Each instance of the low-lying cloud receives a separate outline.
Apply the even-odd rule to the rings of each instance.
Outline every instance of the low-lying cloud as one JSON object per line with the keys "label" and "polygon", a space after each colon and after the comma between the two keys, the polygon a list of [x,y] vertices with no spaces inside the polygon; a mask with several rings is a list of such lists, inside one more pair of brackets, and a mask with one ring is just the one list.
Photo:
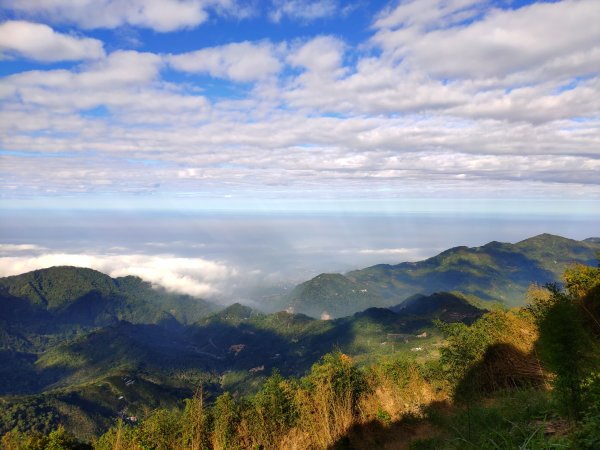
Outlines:
{"label": "low-lying cloud", "polygon": [[419,249],[399,248],[384,248],[380,249],[362,249],[358,252],[361,254],[374,255],[413,255]]}
{"label": "low-lying cloud", "polygon": [[[0,276],[7,276],[20,274],[39,269],[55,266],[74,266],[91,268],[115,277],[134,275],[172,292],[183,293],[199,297],[206,297],[217,298],[222,296],[226,291],[231,279],[238,275],[238,270],[223,262],[197,258],[179,257],[167,254],[159,255],[130,254],[112,255],[88,255],[73,253],[44,252],[33,255],[0,256]],[[1,249],[16,251],[34,250],[39,247],[27,244],[14,245],[3,244]]]}

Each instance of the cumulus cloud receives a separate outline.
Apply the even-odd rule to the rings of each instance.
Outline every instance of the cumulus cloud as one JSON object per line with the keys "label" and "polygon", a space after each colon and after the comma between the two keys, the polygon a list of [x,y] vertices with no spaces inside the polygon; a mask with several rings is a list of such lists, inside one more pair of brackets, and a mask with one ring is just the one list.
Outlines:
{"label": "cumulus cloud", "polygon": [[13,52],[31,59],[43,62],[50,62],[76,60],[98,59],[104,57],[103,43],[96,39],[68,35],[56,32],[47,25],[22,21],[6,21],[0,25],[0,51],[5,55]]}
{"label": "cumulus cloud", "polygon": [[274,74],[280,70],[281,65],[275,54],[275,47],[268,42],[258,43],[253,43],[245,41],[217,47],[205,48],[197,51],[168,56],[167,60],[174,69],[185,72],[200,73],[206,73],[214,77],[223,78],[243,82],[256,81]]}
{"label": "cumulus cloud", "polygon": [[116,28],[125,24],[149,28],[162,32],[171,31],[200,24],[207,20],[208,14],[205,9],[205,2],[197,0],[85,0],[74,2],[70,0],[21,0],[17,2],[6,0],[2,0],[4,7],[30,16],[44,18],[57,23],[69,23],[76,24],[84,29],[103,28]]}
{"label": "cumulus cloud", "polygon": [[[565,76],[584,75],[578,62],[578,56],[600,46],[600,28],[596,25],[600,14],[600,3],[593,0],[577,0],[554,3],[539,3],[513,10],[489,9],[481,20],[476,20],[482,4],[473,2],[429,0],[402,3],[394,10],[374,23],[379,32],[372,39],[387,52],[403,59],[405,64],[424,71],[433,76],[443,78],[455,77],[464,78],[503,78],[516,72],[521,72],[547,65],[556,65],[559,60]],[[596,59],[596,68],[600,62]]]}
{"label": "cumulus cloud", "polygon": [[288,57],[288,61],[291,65],[302,67],[312,72],[315,72],[321,75],[328,74],[333,74],[339,71],[342,65],[342,61],[344,46],[343,42],[336,38],[331,36],[318,36],[303,44],[290,53]]}
{"label": "cumulus cloud", "polygon": [[273,0],[273,4],[269,14],[270,19],[274,22],[280,22],[283,18],[287,18],[293,20],[310,21],[330,17],[336,13],[339,8],[338,1],[334,0]]}
{"label": "cumulus cloud", "polygon": [[[12,74],[0,80],[0,128],[4,153],[0,157],[0,184],[9,198],[41,195],[134,193],[141,195],[214,198],[336,197],[469,196],[524,195],[600,195],[597,175],[600,120],[600,40],[592,19],[598,16],[598,2],[566,0],[503,10],[470,0],[396,2],[373,19],[372,40],[352,46],[340,36],[320,35],[287,42],[236,42],[175,55],[120,51],[61,70],[35,70]],[[175,74],[165,68],[222,79],[217,82]],[[235,97],[211,92],[211,83],[235,90]],[[47,168],[40,177],[39,164]],[[236,2],[222,2],[225,9]]]}
{"label": "cumulus cloud", "polygon": [[[0,256],[0,276],[6,276],[15,275],[38,269],[54,266],[66,265],[91,268],[115,277],[134,275],[170,291],[187,294],[200,297],[207,296],[211,297],[218,296],[227,285],[237,274],[237,270],[222,262],[196,258],[177,257],[172,255],[155,255],[133,254],[111,255],[92,255],[61,253],[40,253],[34,256]],[[22,243],[30,250],[37,247]]]}
{"label": "cumulus cloud", "polygon": [[[17,117],[21,114],[31,117],[25,123],[35,120],[31,115],[31,108],[41,108],[40,113],[47,116],[50,121],[59,123],[64,114],[104,107],[126,122],[146,122],[155,123],[158,117],[173,117],[173,113],[185,111],[196,114],[197,118],[208,109],[208,102],[200,95],[184,95],[180,90],[160,82],[159,75],[164,62],[162,56],[151,53],[132,51],[115,51],[103,59],[82,65],[73,70],[54,70],[44,71],[38,70],[15,74],[0,81],[0,97],[13,102],[8,114]],[[157,111],[165,116],[156,116]]]}
{"label": "cumulus cloud", "polygon": [[151,81],[157,77],[162,61],[158,55],[133,51],[115,51],[105,58],[84,65],[74,70],[62,70],[30,71],[16,74],[5,79],[3,84],[19,87],[32,86],[40,86],[53,89],[76,88],[86,88],[95,89],[111,87],[115,88],[124,85],[137,85]]}

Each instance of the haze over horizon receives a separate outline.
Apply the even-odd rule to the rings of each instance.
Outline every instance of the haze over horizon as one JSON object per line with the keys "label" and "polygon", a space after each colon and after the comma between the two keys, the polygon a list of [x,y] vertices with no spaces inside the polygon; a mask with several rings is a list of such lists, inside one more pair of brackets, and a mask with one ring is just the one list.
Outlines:
{"label": "haze over horizon", "polygon": [[56,263],[92,266],[116,276],[131,272],[172,289],[203,296],[238,295],[251,285],[298,282],[321,271],[342,271],[382,262],[394,263],[424,258],[454,245],[481,245],[492,240],[517,241],[545,231],[578,239],[600,235],[600,39],[600,2],[594,0],[524,1],[425,0],[377,2],[326,0],[298,1],[189,0],[133,1],[0,0],[0,275]]}

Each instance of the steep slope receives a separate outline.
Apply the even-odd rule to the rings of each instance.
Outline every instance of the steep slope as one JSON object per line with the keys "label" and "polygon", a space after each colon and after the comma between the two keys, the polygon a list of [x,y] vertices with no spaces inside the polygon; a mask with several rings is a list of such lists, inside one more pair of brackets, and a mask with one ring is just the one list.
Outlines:
{"label": "steep slope", "polygon": [[[42,351],[54,342],[87,330],[116,323],[122,320],[134,323],[161,324],[168,326],[191,323],[214,310],[216,306],[204,300],[184,295],[174,294],[153,286],[137,277],[129,276],[115,279],[91,269],[72,267],[52,267],[15,276],[0,278],[0,349],[24,351]],[[47,336],[48,343],[39,338],[40,334]]]}
{"label": "steep slope", "polygon": [[481,316],[484,311],[471,304],[469,301],[462,297],[451,293],[443,292],[438,292],[429,296],[417,295],[410,297],[398,305],[388,308],[393,312],[403,315],[411,315],[432,318],[438,318],[446,322],[456,322],[460,321],[469,323]]}
{"label": "steep slope", "polygon": [[[173,354],[177,357],[182,351],[171,352],[178,342],[176,332],[187,323],[195,321],[216,309],[215,305],[200,299],[174,294],[156,288],[136,277],[113,278],[91,269],[70,267],[53,267],[16,276],[0,278],[0,394],[33,394],[55,386],[64,386],[104,376],[124,367],[137,367],[163,360]],[[173,344],[165,349],[166,342]]]}
{"label": "steep slope", "polygon": [[370,294],[368,288],[357,282],[340,274],[322,274],[295,287],[289,295],[289,306],[295,311],[317,317],[323,314],[331,313],[338,317],[349,311],[354,312],[373,306],[382,306],[377,297]]}
{"label": "steep slope", "polygon": [[[136,416],[146,408],[161,405],[173,406],[183,398],[190,396],[199,384],[203,385],[208,398],[226,389],[239,393],[250,392],[275,368],[285,375],[303,375],[322,355],[338,348],[362,363],[382,356],[411,351],[412,347],[438,349],[433,344],[440,339],[431,323],[434,318],[444,318],[439,309],[415,306],[428,300],[424,297],[415,300],[406,309],[395,312],[389,309],[371,308],[355,315],[334,320],[318,320],[305,315],[286,312],[265,314],[238,303],[202,318],[191,326],[167,327],[154,324],[135,324],[123,321],[89,331],[81,330],[76,334],[59,342],[47,343],[47,350],[38,354],[5,350],[0,352],[0,404],[4,405],[5,414],[0,421],[0,431],[11,429],[23,414],[30,415],[35,411],[32,427],[42,429],[58,417],[88,438],[110,424],[119,415]],[[446,302],[442,305],[449,321],[466,319],[461,302]]]}
{"label": "steep slope", "polygon": [[430,294],[441,291],[455,291],[487,301],[498,301],[510,306],[522,304],[526,290],[531,283],[543,284],[558,281],[565,268],[572,263],[594,264],[600,249],[600,241],[596,238],[578,241],[548,234],[543,234],[514,244],[493,242],[480,247],[455,247],[426,260],[418,262],[407,262],[396,265],[383,264],[350,272],[344,275],[334,274],[320,275],[298,286],[282,300],[282,307],[292,305],[295,311],[317,316],[326,311],[335,317],[351,314],[369,306],[383,307],[396,304],[408,297],[417,294]]}

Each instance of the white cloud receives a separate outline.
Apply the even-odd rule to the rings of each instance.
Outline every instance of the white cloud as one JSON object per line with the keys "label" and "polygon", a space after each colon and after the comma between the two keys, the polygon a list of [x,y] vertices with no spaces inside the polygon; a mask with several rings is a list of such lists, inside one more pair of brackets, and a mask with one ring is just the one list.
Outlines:
{"label": "white cloud", "polygon": [[57,23],[69,23],[76,24],[84,29],[103,28],[116,28],[123,25],[129,25],[149,28],[162,32],[172,31],[187,27],[195,26],[204,22],[208,17],[204,2],[197,0],[80,0],[76,1],[68,0],[20,0],[16,2],[4,0],[2,6],[30,16],[44,18]]}
{"label": "white cloud", "polygon": [[18,253],[24,252],[39,251],[44,249],[44,248],[34,244],[10,244],[0,243],[0,254],[9,254],[17,252]]}
{"label": "white cloud", "polygon": [[275,55],[275,49],[273,45],[265,43],[238,42],[217,47],[205,48],[197,51],[176,55],[169,56],[167,60],[172,67],[180,71],[198,73],[207,73],[214,77],[230,79],[235,81],[246,82],[259,80],[277,73],[280,69],[281,65]]}
{"label": "white cloud", "polygon": [[[16,116],[31,114],[30,108],[42,108],[41,112],[51,122],[59,122],[62,114],[91,109],[104,106],[126,123],[137,122],[154,123],[164,117],[172,118],[174,113],[185,111],[194,113],[198,119],[205,113],[209,106],[206,100],[201,95],[184,95],[176,87],[160,82],[159,76],[163,61],[160,55],[130,51],[115,51],[106,58],[83,65],[75,70],[32,71],[15,74],[0,81],[0,97],[13,102],[9,113]],[[19,126],[20,128],[35,120],[33,115]],[[9,116],[8,121],[14,122]]]}
{"label": "white cloud", "polygon": [[[5,154],[0,162],[2,187],[19,186],[19,195],[47,195],[53,191],[64,194],[91,193],[161,193],[165,195],[187,193],[191,196],[217,196],[234,193],[235,197],[270,196],[318,195],[324,191],[334,196],[389,195],[426,195],[496,196],[500,191],[518,196],[525,190],[529,196],[600,194],[597,179],[600,162],[595,158],[600,140],[598,122],[574,124],[567,121],[535,125],[494,120],[481,121],[408,117],[392,120],[384,118],[359,118],[345,119],[283,115],[267,123],[252,124],[216,122],[186,125],[164,130],[110,128],[94,130],[82,124],[83,134],[77,139],[62,140],[39,138],[7,142],[5,147],[43,152],[50,148],[66,155],[29,158]],[[40,164],[45,168],[43,177],[38,176]]]}
{"label": "white cloud", "polygon": [[[461,196],[599,196],[598,167],[600,91],[600,45],[588,20],[597,8],[588,1],[543,3],[514,10],[488,10],[486,4],[466,0],[422,1],[387,9],[375,22],[373,43],[380,47],[351,46],[338,37],[316,36],[293,42],[239,42],[177,55],[119,51],[68,70],[37,70],[10,75],[0,81],[2,147],[0,179],[7,197],[96,193],[131,193],[194,197],[268,198],[302,196],[344,197]],[[236,82],[255,82],[249,90],[234,86],[239,96],[224,99],[190,75],[183,82],[164,66],[185,72],[205,74]],[[524,42],[512,57],[513,35]],[[510,50],[485,56],[497,44]],[[551,35],[564,15],[564,32]]]}
{"label": "white cloud", "polygon": [[471,117],[487,117],[511,121],[543,122],[578,117],[593,117],[600,109],[600,77],[595,77],[578,83],[576,87],[556,92],[556,85],[542,85],[516,88],[507,93],[502,90],[495,90],[483,91],[473,95],[471,102],[462,104],[448,111]]}
{"label": "white cloud", "polygon": [[363,249],[359,250],[360,255],[361,254],[386,255],[404,255],[411,254],[419,249],[401,248],[384,248],[382,249]]}
{"label": "white cloud", "polygon": [[[594,25],[600,17],[600,3],[592,1],[570,1],[536,4],[514,10],[490,9],[487,4],[466,0],[425,0],[401,3],[394,9],[386,9],[374,23],[376,32],[371,42],[383,49],[381,56],[358,52],[329,37],[318,37],[292,52],[287,59],[290,64],[306,67],[306,71],[291,81],[282,94],[292,107],[353,115],[411,113],[434,114],[485,119],[489,118],[537,123],[568,118],[594,116],[598,108],[598,85],[600,61],[600,28]],[[350,60],[356,61],[351,67],[343,60],[344,50],[350,53]]]}
{"label": "white cloud", "polygon": [[0,52],[9,54],[13,52],[28,58],[43,62],[51,62],[73,60],[97,59],[104,57],[103,43],[96,39],[68,35],[56,32],[47,25],[22,21],[6,21],[0,25]]}
{"label": "white cloud", "polygon": [[115,88],[125,85],[136,85],[149,82],[157,78],[162,61],[160,56],[150,53],[142,53],[134,51],[115,51],[105,58],[84,65],[78,70],[71,71],[67,70],[34,71],[24,72],[5,78],[4,84],[12,84],[16,86],[41,86],[54,89],[71,88],[87,88],[94,89],[111,87]]}
{"label": "white cloud", "polygon": [[[470,10],[472,16],[479,12],[478,5],[473,2],[432,0],[402,3],[386,17],[381,17],[374,25],[379,29],[373,40],[387,52],[411,68],[421,70],[438,78],[490,78],[501,79],[511,74],[557,64],[560,60],[567,76],[585,75],[577,59],[587,52],[600,46],[600,27],[596,26],[600,18],[600,3],[594,0],[578,0],[535,4],[514,10],[489,9],[482,19],[464,22],[453,20],[443,20],[461,14]],[[596,69],[600,60],[596,60]]]}
{"label": "white cloud", "polygon": [[329,36],[320,36],[314,38],[298,47],[288,57],[288,62],[295,66],[303,67],[309,70],[320,74],[335,73],[341,68],[344,48],[343,42],[336,38]]}
{"label": "white cloud", "polygon": [[330,17],[334,15],[339,9],[338,1],[334,0],[272,0],[273,5],[269,13],[270,19],[274,22],[280,22],[284,17],[292,20],[309,21]]}
{"label": "white cloud", "polygon": [[75,0],[0,0],[0,4],[5,8],[26,16],[45,20],[55,23],[63,23],[74,24],[85,29],[107,28],[112,29],[127,25],[152,29],[159,32],[169,32],[197,26],[205,22],[209,17],[209,11],[213,11],[219,15],[232,16],[239,19],[251,17],[255,14],[255,8],[237,0]]}
{"label": "white cloud", "polygon": [[187,258],[168,255],[151,255],[135,254],[113,255],[92,255],[61,253],[42,253],[35,256],[0,256],[0,276],[10,276],[48,267],[65,265],[91,268],[115,277],[134,275],[170,291],[201,297],[206,296],[218,296],[237,274],[236,269],[229,267],[224,263],[197,258]]}
{"label": "white cloud", "polygon": [[376,28],[395,29],[416,26],[420,28],[435,28],[451,26],[467,20],[472,19],[481,13],[485,8],[489,7],[489,2],[485,0],[410,0],[400,2],[395,6],[389,6],[381,11],[375,21],[374,26]]}

